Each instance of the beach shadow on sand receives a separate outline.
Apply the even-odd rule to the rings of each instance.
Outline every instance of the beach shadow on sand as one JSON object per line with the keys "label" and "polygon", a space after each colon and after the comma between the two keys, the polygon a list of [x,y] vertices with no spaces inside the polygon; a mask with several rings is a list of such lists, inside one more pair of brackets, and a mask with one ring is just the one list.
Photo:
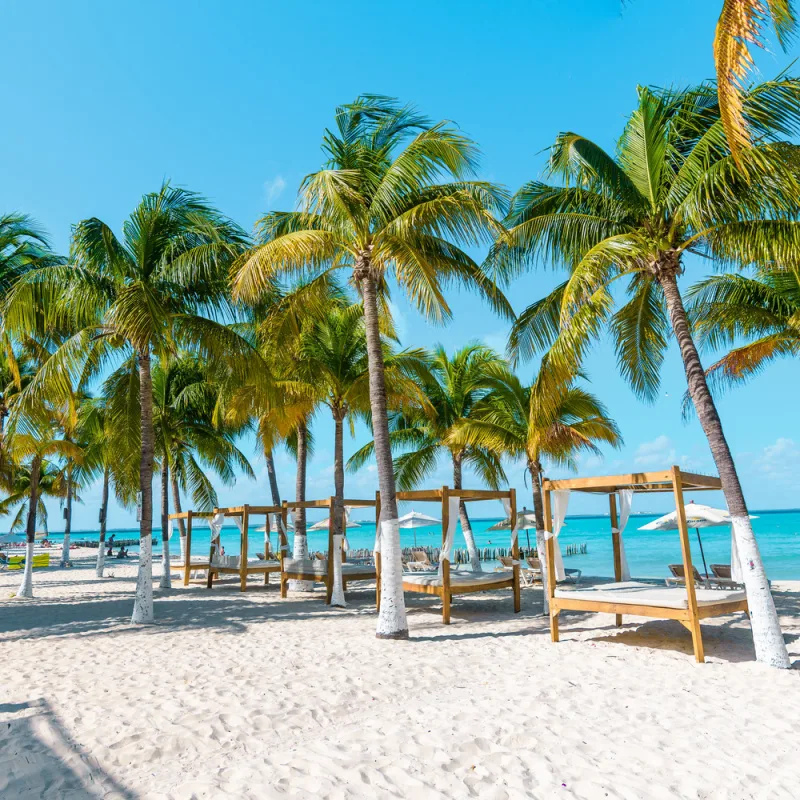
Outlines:
{"label": "beach shadow on sand", "polygon": [[[44,697],[21,703],[0,703],[0,797],[23,800],[27,798],[69,798],[73,800],[95,800],[102,797],[112,797],[116,800],[136,800],[140,795],[128,789],[106,771],[98,761],[72,738],[56,712]],[[47,786],[42,785],[43,775],[53,781]]]}

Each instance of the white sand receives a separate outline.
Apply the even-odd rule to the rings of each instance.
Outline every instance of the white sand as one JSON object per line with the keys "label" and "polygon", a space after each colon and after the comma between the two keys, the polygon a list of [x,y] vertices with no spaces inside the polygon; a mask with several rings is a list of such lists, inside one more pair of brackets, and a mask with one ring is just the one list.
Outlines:
{"label": "white sand", "polygon": [[[96,580],[92,561],[75,553],[75,568],[34,573],[35,601],[10,600],[20,573],[0,573],[0,798],[381,798],[386,797],[445,798],[797,798],[800,794],[800,671],[773,671],[754,663],[748,625],[737,616],[703,623],[708,664],[694,664],[688,632],[676,622],[635,620],[617,632],[609,615],[562,615],[562,643],[551,645],[544,618],[535,615],[541,600],[538,590],[523,590],[523,612],[515,617],[508,592],[455,599],[452,626],[442,627],[437,599],[408,594],[410,642],[376,641],[372,590],[349,592],[349,609],[328,610],[318,594],[280,600],[276,586],[258,585],[242,596],[234,580],[210,592],[198,585],[156,593],[156,626],[130,626],[135,563],[109,562],[108,579]],[[800,582],[774,586],[793,660],[800,658]]]}

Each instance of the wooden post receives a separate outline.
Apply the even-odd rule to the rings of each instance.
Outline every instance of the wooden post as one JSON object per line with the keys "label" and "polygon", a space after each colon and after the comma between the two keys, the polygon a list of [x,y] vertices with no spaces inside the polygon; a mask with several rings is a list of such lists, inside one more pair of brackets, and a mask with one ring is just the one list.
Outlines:
{"label": "wooden post", "polygon": [[688,626],[692,636],[695,658],[698,663],[704,663],[704,651],[698,613],[693,567],[691,555],[689,533],[685,513],[685,508],[680,469],[674,465],[672,469],[673,486],[682,551],[689,617]]}
{"label": "wooden post", "polygon": [[[515,613],[521,612],[521,599],[519,553],[519,549],[518,532],[517,536],[514,540],[512,547],[513,579],[513,589],[514,609]],[[512,529],[515,523],[517,514],[516,507],[516,491],[513,487],[509,492]]]}
{"label": "wooden post", "polygon": [[[613,557],[614,563],[614,576],[616,582],[620,582],[622,578],[621,555],[619,534],[616,530],[619,526],[616,500],[616,496],[613,492],[609,494],[610,520],[612,531]],[[618,613],[615,617],[615,622],[617,627],[622,626],[622,615]]]}
{"label": "wooden post", "polygon": [[[440,562],[442,569],[442,590],[443,612],[443,624],[450,624],[451,608],[450,579],[450,561],[443,558],[443,552],[440,552]],[[449,526],[449,488],[445,485],[442,489],[442,525],[443,529],[442,550],[443,551],[447,538],[447,533]]]}
{"label": "wooden post", "polygon": [[[376,581],[376,610],[380,612],[381,594],[381,553],[375,553]],[[381,522],[381,499],[380,492],[376,491],[375,499],[376,503],[375,520],[376,518],[376,537],[379,535]]]}
{"label": "wooden post", "polygon": [[[548,593],[549,601],[551,638],[553,642],[559,642],[559,628],[558,611],[554,606],[556,582],[554,550],[554,542],[552,536],[546,540],[547,586],[542,588]],[[545,529],[552,534],[552,522],[551,493],[548,489],[544,494]]]}
{"label": "wooden post", "polygon": [[247,572],[248,548],[249,505],[244,505],[241,515],[242,528],[241,535],[240,564],[240,591],[245,593],[247,586]]}
{"label": "wooden post", "polygon": [[184,566],[184,586],[188,586],[190,581],[191,548],[192,528],[192,520],[193,514],[192,510],[188,510],[186,520],[186,536]]}
{"label": "wooden post", "polygon": [[330,605],[332,597],[334,569],[333,565],[334,553],[334,517],[335,499],[332,495],[329,500],[328,537],[327,563],[326,600],[326,605]]}
{"label": "wooden post", "polygon": [[280,594],[281,598],[287,598],[287,581],[285,573],[285,564],[284,566],[285,555],[288,551],[288,539],[286,532],[288,529],[288,510],[287,501],[283,500],[281,515],[282,521],[282,525],[279,531],[279,558],[281,570],[280,573]]}

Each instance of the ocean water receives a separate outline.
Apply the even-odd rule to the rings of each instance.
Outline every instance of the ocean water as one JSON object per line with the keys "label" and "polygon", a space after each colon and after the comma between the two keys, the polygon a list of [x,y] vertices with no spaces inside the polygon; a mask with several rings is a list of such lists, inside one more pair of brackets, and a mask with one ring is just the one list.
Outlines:
{"label": "ocean water", "polygon": [[[768,576],[772,579],[800,579],[800,510],[752,511],[758,517],[753,523]],[[677,531],[663,532],[638,531],[638,527],[656,519],[655,515],[632,514],[624,535],[627,556],[632,576],[662,578],[670,575],[667,564],[681,562],[680,542]],[[613,558],[609,518],[605,516],[568,516],[560,537],[563,552],[569,544],[586,544],[588,553],[564,558],[566,568],[579,568],[587,575],[613,577]],[[700,532],[707,563],[730,563],[730,527],[703,528]],[[509,547],[509,536],[506,531],[488,531],[500,518],[472,519],[476,541],[479,547]],[[402,546],[439,546],[441,542],[441,525],[400,531]],[[373,548],[375,536],[375,523],[359,522],[360,527],[348,530],[350,548]],[[197,521],[193,527],[192,555],[207,556],[209,548],[208,527]],[[223,528],[221,540],[227,554],[238,555],[240,544],[239,530],[234,526]],[[263,551],[263,534],[253,526],[249,534],[249,556],[254,559],[256,551]],[[325,550],[327,546],[327,531],[308,533],[310,551]],[[691,531],[693,563],[703,572],[696,533]],[[72,540],[98,539],[98,531],[75,531]],[[138,529],[113,530],[118,540],[136,538]],[[520,543],[526,547],[528,534],[535,547],[533,532],[520,531]],[[179,546],[177,526],[171,542],[171,553],[177,554]],[[465,547],[459,526],[456,534],[455,547]],[[160,552],[160,530],[153,532],[159,541],[154,552]],[[61,541],[61,534],[51,534],[51,540]]]}

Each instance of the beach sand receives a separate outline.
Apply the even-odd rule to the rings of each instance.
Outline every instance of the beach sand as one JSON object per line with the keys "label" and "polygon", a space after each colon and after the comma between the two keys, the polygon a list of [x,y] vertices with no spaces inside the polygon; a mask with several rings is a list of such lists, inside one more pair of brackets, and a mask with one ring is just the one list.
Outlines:
{"label": "beach sand", "polygon": [[[0,798],[14,798],[350,798],[797,798],[800,791],[800,670],[778,672],[755,664],[748,624],[738,616],[703,623],[707,664],[694,664],[689,633],[678,623],[630,618],[619,631],[609,615],[562,614],[562,643],[551,644],[545,619],[538,615],[540,590],[523,589],[523,613],[514,616],[509,592],[456,598],[451,627],[442,626],[437,599],[408,594],[410,641],[376,641],[373,590],[351,590],[347,610],[326,609],[320,593],[279,598],[277,587],[253,582],[245,595],[231,579],[210,592],[199,584],[156,593],[156,625],[143,627],[129,625],[136,563],[108,562],[107,579],[95,579],[92,551],[75,551],[75,567],[34,573],[34,601],[12,600],[20,573],[0,573],[0,649],[3,663],[0,702]],[[800,659],[800,581],[773,586],[793,661]]]}

